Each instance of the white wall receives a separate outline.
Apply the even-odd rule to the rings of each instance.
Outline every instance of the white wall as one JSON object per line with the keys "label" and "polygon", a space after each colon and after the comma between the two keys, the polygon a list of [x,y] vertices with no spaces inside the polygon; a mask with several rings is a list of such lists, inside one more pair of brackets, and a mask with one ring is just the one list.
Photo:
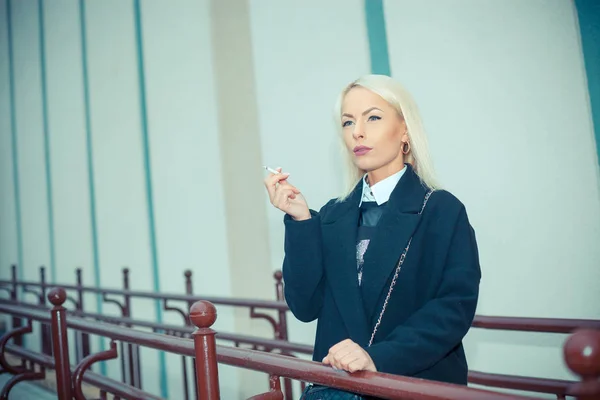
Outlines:
{"label": "white wall", "polygon": [[[600,311],[596,282],[600,281],[600,251],[595,244],[600,236],[600,200],[597,161],[575,10],[570,2],[488,2],[466,1],[444,5],[437,2],[386,1],[385,12],[392,75],[411,89],[419,104],[430,136],[432,152],[442,183],[466,204],[479,241],[483,274],[478,314],[492,315],[599,319]],[[311,207],[317,209],[340,190],[336,142],[329,114],[338,92],[346,83],[369,70],[361,1],[345,6],[342,17],[339,4],[328,6],[309,4],[300,11],[285,3],[255,2],[253,9],[256,68],[264,163],[282,167],[291,174],[291,180],[305,192]],[[562,362],[563,335],[521,334],[472,330],[466,342],[471,368],[486,371],[574,379]],[[274,268],[279,268],[283,257],[281,212],[269,209],[270,238]],[[292,323],[292,340],[312,343],[315,324],[296,323]]]}
{"label": "white wall", "polygon": [[[182,293],[184,288],[183,270],[193,269],[195,292],[209,295],[230,296],[230,281],[219,170],[218,130],[212,80],[208,2],[180,1],[175,2],[147,1],[142,2],[142,30],[148,119],[149,165],[152,176],[158,271],[156,284],[161,291]],[[121,287],[121,268],[130,267],[132,289],[152,291],[154,287],[142,131],[142,119],[134,9],[133,1],[112,0],[100,2],[85,2],[85,24],[90,110],[90,142],[98,240],[99,284],[104,287]],[[82,43],[79,2],[74,0],[43,2],[49,137],[57,282],[74,282],[74,267],[82,266],[86,284],[94,284],[91,196],[86,135]],[[27,279],[38,279],[38,266],[49,265],[48,201],[46,191],[39,35],[38,1],[12,1],[16,129],[23,227],[24,266],[20,269]],[[9,264],[16,263],[14,194],[13,190],[7,33],[6,24],[2,23],[1,91],[2,161],[2,238],[1,245],[2,275],[8,277]],[[167,374],[170,398],[182,398],[181,357],[167,356],[164,368],[157,351],[144,349],[142,355],[144,389],[160,394],[162,372]],[[155,303],[139,299],[133,303],[133,317],[156,320]],[[236,391],[237,371],[231,368],[221,370],[224,397],[231,398]],[[215,330],[233,331],[233,310],[221,308]],[[117,362],[108,362],[107,374],[114,378],[121,378]],[[181,317],[174,313],[165,313],[164,322],[181,323]],[[103,304],[102,312],[116,315],[120,312],[113,304]],[[87,310],[95,311],[96,299],[90,296]],[[4,17],[7,2],[3,0],[0,5]],[[93,339],[94,350],[98,350],[98,340]]]}
{"label": "white wall", "polygon": [[[160,291],[182,294],[184,287],[183,273],[187,269],[193,270],[194,292],[211,296],[232,296],[226,233],[224,198],[220,168],[219,133],[213,76],[209,1],[182,0],[166,3],[160,0],[142,1],[144,53],[153,193],[156,227]],[[219,370],[223,398],[235,398],[237,391],[237,370],[223,365]],[[181,357],[168,355],[169,386],[171,398],[184,398],[177,394],[181,384],[180,369]],[[214,330],[235,332],[232,307],[219,307]],[[164,320],[174,324],[182,324],[181,317],[174,313],[166,313]]]}
{"label": "white wall", "polygon": [[[392,74],[406,84],[419,102],[431,140],[432,153],[442,182],[465,203],[477,234],[483,275],[478,313],[485,315],[600,319],[600,306],[597,285],[600,280],[600,249],[597,244],[600,233],[600,201],[598,170],[576,14],[572,3],[567,1],[491,2],[466,0],[445,5],[434,1],[385,1]],[[497,372],[561,378],[570,376],[562,363],[562,337],[554,335],[501,334],[473,330],[469,338],[469,360],[472,368]]]}
{"label": "white wall", "polygon": [[[311,208],[318,209],[343,188],[338,178],[341,172],[339,162],[339,147],[335,131],[333,113],[336,97],[343,86],[360,75],[369,73],[369,56],[362,0],[321,2],[316,0],[303,3],[303,7],[293,7],[290,2],[251,1],[252,31],[262,151],[265,165],[282,168],[291,174],[290,181],[302,190]],[[271,206],[265,193],[265,205],[268,209],[269,237],[273,270],[280,269],[283,256],[283,214]],[[290,337],[293,341],[314,344],[315,323],[305,324],[295,320],[290,313]]]}
{"label": "white wall", "polygon": [[[483,274],[478,314],[600,319],[598,292],[593,286],[599,280],[600,194],[586,83],[575,14],[570,1],[488,1],[462,0],[447,4],[393,0],[384,3],[392,75],[411,89],[422,110],[440,180],[465,203],[478,237]],[[133,289],[183,293],[183,270],[193,269],[195,293],[231,297],[236,274],[230,260],[236,244],[228,242],[224,187],[254,176],[241,169],[234,176],[222,176],[222,150],[237,143],[222,143],[218,118],[219,102],[215,82],[210,2],[145,0],[141,9],[147,124],[158,274],[154,278],[142,129],[143,122],[133,1],[86,2],[85,25],[88,71],[92,172],[88,166],[79,1],[73,0],[43,1],[49,144],[57,282],[74,282],[74,267],[82,266],[86,283],[94,283],[93,236],[90,179],[92,175],[96,216],[100,285],[119,288],[122,266],[131,268]],[[263,164],[285,168],[316,210],[341,190],[339,155],[332,112],[336,96],[346,83],[370,71],[363,0],[301,3],[256,0],[248,1],[261,149]],[[24,255],[23,277],[37,279],[39,265],[49,265],[50,243],[43,126],[38,9],[37,0],[12,1],[13,56],[18,167]],[[509,334],[472,330],[466,341],[470,366],[476,370],[561,378],[572,377],[562,363],[562,335]],[[8,277],[8,265],[17,262],[17,247],[6,23],[0,22],[0,190],[0,277]],[[280,269],[283,256],[283,215],[270,206],[263,190],[260,195],[267,210],[268,256],[272,269]],[[160,394],[161,360],[156,351],[144,351],[144,388]],[[238,398],[241,392],[266,390],[266,379],[252,388],[238,388],[238,372],[231,367],[220,370],[223,398]],[[168,355],[165,359],[170,398],[181,398],[180,358]],[[294,342],[313,343],[315,324],[302,324],[289,315],[290,337]],[[215,330],[232,331],[236,328],[231,310],[221,306]],[[155,303],[141,300],[134,304],[134,317],[156,319]],[[179,316],[165,312],[162,320],[179,324]],[[0,0],[0,21],[5,21],[6,0]],[[102,311],[115,315],[117,308],[109,304]],[[92,296],[87,305],[92,311],[97,304]],[[117,368],[109,368],[109,376],[118,377]]]}
{"label": "white wall", "polygon": [[[2,222],[0,226],[0,276],[4,279],[10,278],[10,265],[18,259],[14,189],[13,182],[13,165],[11,131],[11,99],[9,87],[9,79],[8,34],[7,29],[0,29],[0,155],[0,184],[4,195],[0,197],[0,210]],[[0,7],[0,16],[1,26],[6,27],[6,7]]]}

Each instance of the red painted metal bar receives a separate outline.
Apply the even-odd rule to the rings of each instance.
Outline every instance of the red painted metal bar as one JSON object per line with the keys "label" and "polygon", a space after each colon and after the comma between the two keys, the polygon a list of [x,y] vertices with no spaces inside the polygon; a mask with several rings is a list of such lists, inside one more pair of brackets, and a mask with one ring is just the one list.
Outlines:
{"label": "red painted metal bar", "polygon": [[72,398],[71,377],[66,320],[66,309],[62,306],[66,299],[66,294],[64,290],[54,288],[48,294],[48,299],[54,306],[51,312],[52,346],[52,350],[55,362],[57,392],[59,399],[66,399],[70,400]]}
{"label": "red painted metal bar", "polygon": [[[50,326],[46,324],[41,324],[41,334],[40,336],[42,353],[50,355],[52,354],[51,346],[52,348],[51,337],[51,330]],[[39,267],[40,280],[40,284],[39,305],[46,305],[46,292],[47,288],[46,275],[46,270],[44,266]]]}
{"label": "red painted metal bar", "polygon": [[[192,272],[193,271],[189,270],[184,271],[185,287],[185,294],[191,297],[193,296],[193,291]],[[187,362],[185,358],[186,357],[182,357],[182,361],[184,372],[187,375]],[[192,368],[193,376],[197,375],[196,367],[195,363],[192,363]],[[192,325],[189,315],[186,315],[186,325],[190,326]],[[196,399],[198,398],[198,390],[197,385],[193,385],[195,393]],[[194,303],[191,301],[187,301],[187,309],[189,310]],[[188,396],[187,379],[186,380],[186,400],[188,400]]]}
{"label": "red painted metal bar", "polygon": [[195,355],[196,375],[198,394],[198,398],[202,400],[215,400],[220,399],[219,390],[218,366],[217,362],[215,332],[210,328],[216,320],[217,316],[216,308],[210,302],[204,301],[200,301],[193,304],[189,313],[190,319],[197,328],[192,335],[194,341]]}
{"label": "red painted metal bar", "polygon": [[[84,292],[105,294],[124,295],[141,298],[162,300],[167,299],[174,301],[194,302],[205,300],[217,305],[221,305],[245,307],[253,307],[285,311],[289,310],[287,304],[277,301],[237,298],[232,298],[212,296],[203,296],[193,295],[193,296],[181,294],[163,293],[150,292],[114,289],[85,286],[81,287]],[[40,287],[39,283],[31,281],[17,281],[16,286]],[[76,290],[79,288],[75,285],[66,285],[61,284],[60,287],[66,290]],[[10,284],[10,281],[0,280],[0,285],[5,285]]]}
{"label": "red painted metal bar", "polygon": [[32,328],[31,321],[28,321],[27,325],[13,328],[4,334],[0,339],[0,365],[2,368],[2,370],[12,374],[17,374],[21,373],[25,369],[24,366],[15,366],[10,364],[6,359],[5,354],[7,345],[10,339],[12,339],[16,342],[16,338],[20,337],[25,334],[32,332]]}
{"label": "red painted metal bar", "polygon": [[[77,332],[76,335],[76,360],[80,361],[88,355],[90,354],[90,340],[89,335],[85,333]],[[80,312],[84,312],[84,294],[82,289],[83,285],[82,269],[77,267],[76,272],[76,288],[77,295],[76,310]]]}
{"label": "red painted metal bar", "polygon": [[578,329],[586,328],[587,329],[600,329],[600,320],[580,319],[564,319],[542,318],[510,317],[499,317],[476,315],[472,327],[477,328],[514,331],[538,332],[549,333],[571,333]]}
{"label": "red painted metal bar", "polygon": [[265,393],[259,394],[251,397],[246,400],[284,400],[284,396],[281,390],[280,380],[278,376],[272,375],[269,378],[270,391]]}
{"label": "red painted metal bar", "polygon": [[563,348],[563,355],[566,362],[570,369],[581,378],[581,382],[575,384],[569,388],[569,393],[582,400],[596,400],[600,399],[600,331],[589,329],[579,329],[568,338]]}
{"label": "red painted metal bar", "polygon": [[[109,393],[126,398],[131,398],[151,400],[163,400],[162,398],[143,391],[136,388],[93,372],[88,370],[83,374],[83,381],[95,387],[102,388]],[[31,361],[47,368],[54,369],[55,365],[52,357],[31,351],[22,347],[14,345],[7,345],[7,351],[14,355]],[[71,371],[74,372],[74,367],[71,367]]]}
{"label": "red painted metal bar", "polygon": [[[570,333],[578,328],[585,327],[596,329],[600,329],[600,321],[596,320],[570,319],[517,318],[511,317],[498,317],[476,316],[472,326],[477,328],[556,333]],[[485,381],[490,385],[501,387],[511,387],[515,385],[524,385],[529,384],[533,387],[544,388],[545,393],[553,387],[561,387],[565,385],[565,381],[553,380],[547,380],[536,378],[515,377],[504,375],[479,373],[474,371],[470,374],[472,383]],[[277,325],[276,336],[284,333],[287,338],[287,327],[283,318],[286,314],[287,306],[280,308],[276,308],[279,315]],[[284,302],[283,285],[279,271],[274,274],[276,282],[276,290],[279,306]],[[278,347],[269,347],[268,343],[257,344],[255,338],[248,336],[246,340],[256,348],[261,348],[266,350],[281,349]],[[197,297],[191,296],[191,271],[186,271],[186,290],[188,297],[188,303]],[[230,340],[239,343],[238,335],[222,334],[217,334],[217,339]],[[308,348],[295,349],[294,352],[312,353],[310,346],[300,345]],[[256,301],[251,301],[252,304],[238,305],[243,307],[251,307],[256,305]],[[237,305],[240,299],[230,299]],[[161,326],[156,326],[156,329],[165,329]],[[166,304],[166,295],[162,297]],[[0,281],[0,283],[6,283],[6,281]],[[167,299],[173,299],[170,295]],[[174,300],[182,300],[180,297]],[[231,305],[229,301],[227,305]]]}
{"label": "red painted metal bar", "polygon": [[[18,289],[17,266],[13,264],[11,267],[11,280],[6,282],[10,287],[10,299],[13,301],[18,301]],[[13,328],[22,326],[22,320],[13,316],[12,321],[12,326]],[[15,344],[22,345],[22,339],[19,335],[19,337],[15,338]]]}
{"label": "red painted metal bar", "polygon": [[[556,333],[569,333],[581,328],[600,329],[600,320],[578,319],[529,318],[525,317],[500,317],[476,315],[472,327],[488,329]],[[85,292],[106,294],[125,295],[142,298],[188,302],[188,304],[201,300],[205,300],[217,305],[223,305],[245,307],[252,307],[286,311],[290,310],[284,301],[274,301],[249,299],[203,296],[147,292],[91,287],[72,285],[61,285],[62,288],[72,290],[81,290]],[[15,281],[0,280],[0,285],[8,286],[12,285],[16,286],[41,287],[40,283],[29,281],[17,281],[15,276]]]}
{"label": "red painted metal bar", "polygon": [[539,378],[522,377],[513,375],[495,374],[486,373],[474,371],[469,371],[468,379],[469,383],[492,387],[498,387],[515,390],[528,391],[539,393],[545,393],[559,395],[565,395],[569,387],[576,383],[575,381]]}
{"label": "red painted metal bar", "polygon": [[[471,371],[469,375],[469,382],[487,386],[503,388],[511,388],[517,390],[531,391],[541,393],[551,393],[559,396],[566,391],[568,387],[576,382],[552,379],[536,378],[486,373],[474,371]],[[282,350],[286,355],[289,352],[312,354],[312,347],[307,345],[293,343],[259,338],[249,336],[224,333],[217,333],[217,339],[224,340],[228,340],[239,343],[243,343],[252,345],[256,348],[261,348],[267,350]],[[194,330],[191,328],[172,325],[161,324],[145,321],[139,321],[114,317],[109,317],[91,313],[84,313],[83,316],[94,318],[114,323],[121,323],[133,326],[137,326],[154,328],[162,330],[168,329],[183,334],[189,334]],[[32,304],[28,304],[29,307],[39,307],[36,305]]]}
{"label": "red painted metal bar", "polygon": [[6,382],[0,392],[0,400],[8,400],[10,391],[17,383],[28,380],[38,380],[45,379],[45,370],[43,369],[38,372],[32,370],[28,371],[21,372],[15,375]]}
{"label": "red painted metal bar", "polygon": [[[141,364],[139,350],[138,346],[128,343],[126,347],[127,351],[128,375],[129,383],[138,388],[142,388],[141,373]],[[127,295],[124,295],[124,307],[122,311],[122,316],[126,318],[131,318],[132,311],[131,302],[131,296]],[[122,272],[123,276],[123,289],[127,292],[130,288],[130,278],[129,274],[130,272],[129,268],[123,268]],[[131,324],[126,326],[131,327]]]}
{"label": "red painted metal bar", "polygon": [[[278,310],[278,324],[276,334],[276,339],[287,341],[288,339],[287,312],[282,310]],[[274,272],[273,276],[275,283],[276,301],[285,302],[283,279],[282,271],[279,270]],[[285,399],[293,399],[292,380],[285,378],[284,383]],[[285,352],[286,356],[291,354]],[[308,354],[312,355],[312,351]]]}
{"label": "red painted metal bar", "polygon": [[117,358],[118,354],[116,348],[116,342],[111,341],[109,350],[104,351],[94,354],[90,354],[79,363],[72,374],[72,384],[73,394],[76,400],[86,400],[82,387],[84,373],[90,368],[93,363]]}
{"label": "red painted metal bar", "polygon": [[[227,364],[289,378],[336,387],[341,389],[357,391],[369,395],[393,399],[401,399],[412,398],[421,400],[456,399],[470,399],[487,400],[491,399],[528,398],[484,390],[468,388],[460,385],[452,385],[386,374],[365,372],[350,374],[332,369],[319,363],[295,359],[290,357],[248,350],[217,346],[217,361]],[[181,339],[95,322],[88,321],[75,317],[70,317],[67,323],[69,328],[84,330],[89,333],[110,337],[114,340],[122,340],[165,351],[188,356],[197,356],[199,352],[195,351],[191,340]],[[45,311],[4,304],[0,304],[0,312],[41,321],[49,321]],[[196,314],[193,305],[191,314]],[[208,341],[199,341],[204,345]]]}

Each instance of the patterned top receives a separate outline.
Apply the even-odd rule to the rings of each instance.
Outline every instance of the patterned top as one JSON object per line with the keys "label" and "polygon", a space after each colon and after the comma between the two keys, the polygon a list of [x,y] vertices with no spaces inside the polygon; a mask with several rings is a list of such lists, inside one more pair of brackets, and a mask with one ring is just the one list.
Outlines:
{"label": "patterned top", "polygon": [[361,205],[359,224],[358,229],[356,251],[357,265],[358,279],[359,287],[362,283],[362,276],[364,261],[364,257],[369,245],[372,236],[377,228],[378,223],[382,215],[387,202],[380,206],[379,207],[375,201],[364,201]]}
{"label": "patterned top", "polygon": [[360,215],[357,238],[356,253],[358,279],[359,287],[362,283],[364,257],[368,249],[371,238],[376,228],[386,206],[392,192],[407,169],[405,165],[403,169],[396,173],[371,186],[367,183],[367,174],[363,178],[363,188],[361,200],[359,205],[360,209]]}

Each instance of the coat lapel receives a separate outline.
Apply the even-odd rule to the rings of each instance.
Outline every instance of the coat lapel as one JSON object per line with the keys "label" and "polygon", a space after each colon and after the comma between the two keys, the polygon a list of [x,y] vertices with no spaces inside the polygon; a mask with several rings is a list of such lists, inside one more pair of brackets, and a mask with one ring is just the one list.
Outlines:
{"label": "coat lapel", "polygon": [[356,250],[356,243],[359,213],[358,205],[362,194],[362,181],[347,200],[336,205],[330,214],[322,223],[323,238],[326,242],[323,250],[327,252],[326,259],[331,260],[326,267],[327,280],[332,290],[334,300],[352,340],[361,345],[366,345],[369,338],[368,326],[360,291],[358,284]]}
{"label": "coat lapel", "polygon": [[[426,188],[422,185],[418,177],[411,166],[407,164],[408,169],[397,184],[391,195],[374,235],[371,239],[369,246],[364,258],[363,274],[361,290],[367,321],[372,321],[379,310],[377,306],[382,297],[386,295],[389,288],[388,281],[394,273],[398,260],[419,223],[421,216],[419,215],[426,192]],[[408,256],[404,266],[408,261]]]}

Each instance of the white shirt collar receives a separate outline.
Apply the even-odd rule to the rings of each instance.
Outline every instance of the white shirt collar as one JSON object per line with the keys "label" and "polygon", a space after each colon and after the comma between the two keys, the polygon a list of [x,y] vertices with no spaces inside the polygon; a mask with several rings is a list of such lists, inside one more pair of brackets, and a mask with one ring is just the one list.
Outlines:
{"label": "white shirt collar", "polygon": [[378,206],[387,202],[392,192],[407,169],[405,165],[403,169],[396,173],[371,186],[370,187],[366,181],[367,174],[365,174],[362,179],[363,183],[362,197],[359,206],[359,208],[363,201],[375,201]]}

